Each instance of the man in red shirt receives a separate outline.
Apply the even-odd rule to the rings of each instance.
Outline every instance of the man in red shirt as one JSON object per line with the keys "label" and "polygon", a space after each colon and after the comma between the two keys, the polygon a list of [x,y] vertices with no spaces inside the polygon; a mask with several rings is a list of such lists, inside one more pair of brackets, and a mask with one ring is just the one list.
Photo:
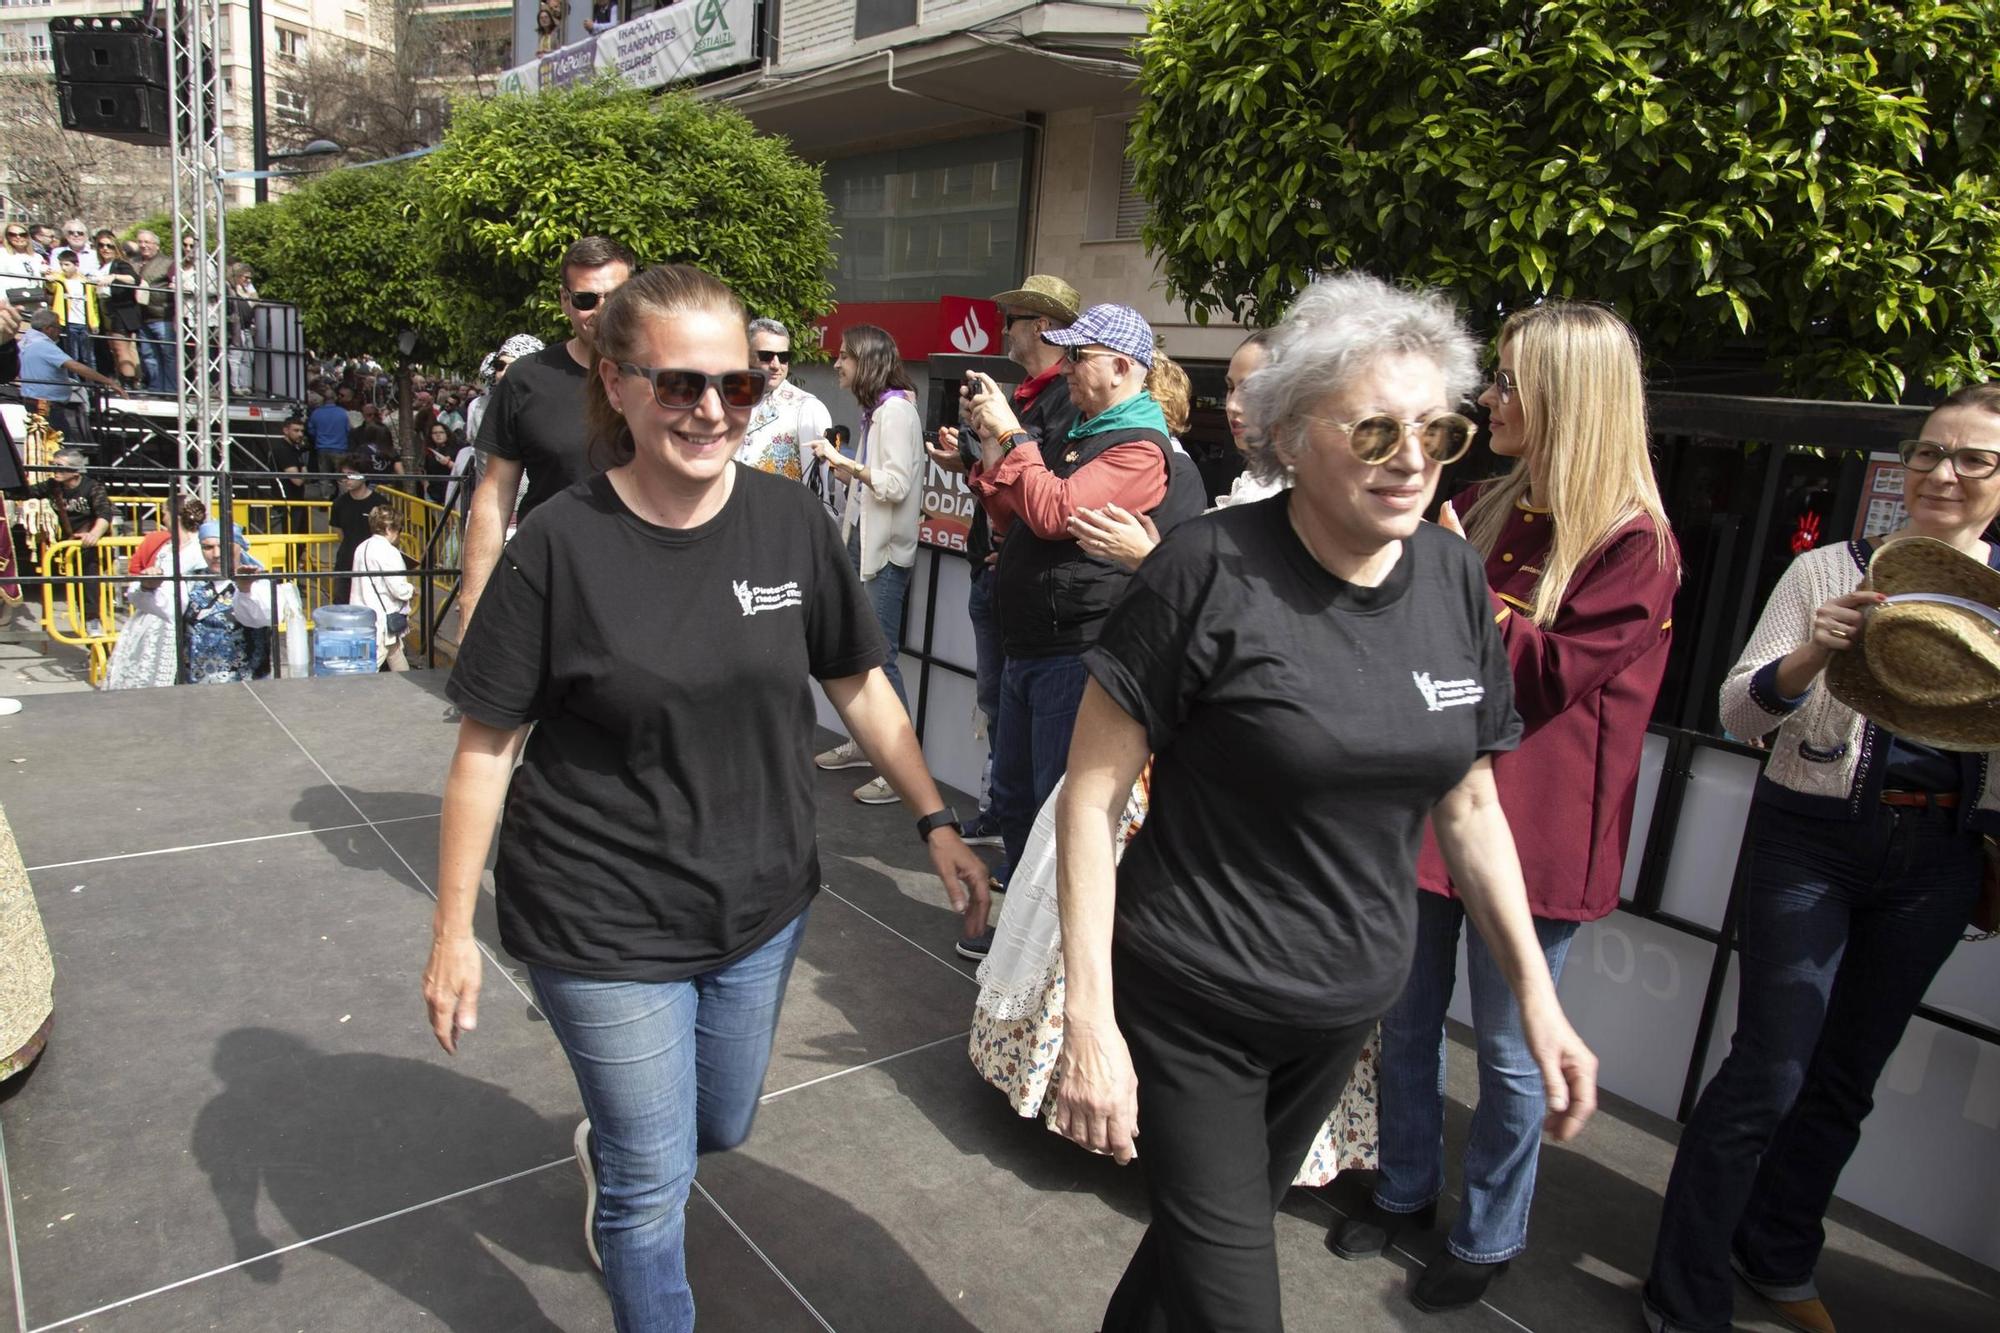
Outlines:
{"label": "man in red shirt", "polygon": [[1151,513],[1163,533],[1203,508],[1199,486],[1170,488],[1170,446],[1164,414],[1147,388],[1154,357],[1154,334],[1142,316],[1127,306],[1098,304],[1065,329],[1045,332],[1039,338],[1060,352],[1059,370],[1080,417],[1067,431],[1038,440],[1027,432],[997,385],[983,376],[965,411],[980,435],[981,458],[969,473],[969,486],[982,501],[1002,551],[995,571],[998,620],[1004,654],[992,782],[993,806],[1010,866],[1018,864],[1034,818],[1064,771],[1073,721],[1087,677],[1080,658],[1131,576],[1122,567],[1086,555],[1069,532],[1069,522],[1079,509],[1116,504],[1133,513]]}

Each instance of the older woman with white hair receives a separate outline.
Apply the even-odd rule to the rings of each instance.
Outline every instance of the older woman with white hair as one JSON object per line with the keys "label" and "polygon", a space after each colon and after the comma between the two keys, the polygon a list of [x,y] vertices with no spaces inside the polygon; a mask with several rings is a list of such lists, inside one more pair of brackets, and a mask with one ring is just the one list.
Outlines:
{"label": "older woman with white hair", "polygon": [[[1491,758],[1520,740],[1509,669],[1476,551],[1421,519],[1443,464],[1463,454],[1475,427],[1454,409],[1477,384],[1473,340],[1444,298],[1349,275],[1315,284],[1274,335],[1271,361],[1247,386],[1253,470],[1294,479],[1289,492],[1183,524],[1145,562],[1084,660],[1089,672],[1058,812],[1066,1035],[1055,1127],[1086,1147],[1128,1162],[1144,1142],[1153,1221],[1104,1315],[1105,1332],[1163,1327],[1273,1329],[1282,1327],[1273,1222],[1279,1203],[1375,1024],[1399,993],[1413,956],[1418,849],[1429,817],[1464,902],[1520,1001],[1527,1046],[1547,1079],[1550,1132],[1573,1138],[1595,1107],[1595,1061],[1563,1016],[1534,929],[1511,836],[1495,792]],[[1114,870],[1113,831],[1147,755],[1153,756],[1150,818]]]}

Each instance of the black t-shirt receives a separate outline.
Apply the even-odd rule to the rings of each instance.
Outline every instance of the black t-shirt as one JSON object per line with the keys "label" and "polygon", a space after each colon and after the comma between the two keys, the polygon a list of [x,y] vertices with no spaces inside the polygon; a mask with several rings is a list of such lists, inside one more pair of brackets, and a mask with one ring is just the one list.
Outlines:
{"label": "black t-shirt", "polygon": [[597,471],[589,464],[584,412],[585,369],[570,356],[565,343],[558,342],[511,364],[481,422],[479,448],[495,457],[521,463],[530,485],[518,508],[521,516]]}
{"label": "black t-shirt", "polygon": [[[269,470],[275,473],[284,473],[293,468],[305,469],[307,465],[306,455],[309,447],[303,437],[296,447],[284,437],[280,436],[269,443]],[[302,476],[290,476],[276,483],[275,492],[283,500],[303,500],[305,483]]]}
{"label": "black t-shirt", "polygon": [[525,962],[598,978],[659,981],[698,975],[747,955],[798,915],[819,885],[812,758],[814,709],[807,679],[852,676],[884,662],[884,646],[874,614],[826,512],[806,487],[738,466],[731,495],[715,519],[686,531],[654,527],[629,512],[603,474],[560,494],[522,523],[500,557],[448,683],[448,696],[470,717],[503,729],[536,723],[508,792],[496,866],[499,922],[506,950]]}
{"label": "black t-shirt", "polygon": [[1382,586],[1368,589],[1338,580],[1315,561],[1293,532],[1284,495],[1181,524],[1146,560],[1084,659],[1093,677],[1128,714],[1145,725],[1154,755],[1149,815],[1119,864],[1115,943],[1147,966],[1215,1004],[1255,1018],[1307,1027],[1332,1027],[1378,1017],[1400,991],[1410,966],[1417,899],[1416,863],[1427,815],[1482,754],[1513,749],[1520,739],[1508,659],[1489,606],[1481,559],[1467,542],[1423,524]]}
{"label": "black t-shirt", "polygon": [[371,490],[367,496],[357,499],[343,490],[336,493],[331,502],[329,520],[331,528],[340,534],[341,539],[336,556],[336,569],[351,570],[354,551],[372,534],[368,516],[370,512],[388,501],[379,491]]}

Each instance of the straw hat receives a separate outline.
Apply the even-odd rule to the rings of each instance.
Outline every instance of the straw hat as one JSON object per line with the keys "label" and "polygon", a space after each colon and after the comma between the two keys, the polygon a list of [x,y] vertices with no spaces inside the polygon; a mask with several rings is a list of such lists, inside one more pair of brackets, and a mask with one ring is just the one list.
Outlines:
{"label": "straw hat", "polygon": [[1028,310],[1066,325],[1076,320],[1081,312],[1080,295],[1070,284],[1055,276],[1036,274],[1028,277],[1021,288],[999,294],[992,298],[996,304]]}
{"label": "straw hat", "polygon": [[1832,696],[1883,728],[1910,741],[1949,750],[1970,751],[2000,748],[2000,572],[1940,541],[1913,536],[1885,544],[1874,555],[1863,587],[1886,595],[1888,599],[1869,612],[1860,641],[1850,650],[1835,654],[1825,673]]}

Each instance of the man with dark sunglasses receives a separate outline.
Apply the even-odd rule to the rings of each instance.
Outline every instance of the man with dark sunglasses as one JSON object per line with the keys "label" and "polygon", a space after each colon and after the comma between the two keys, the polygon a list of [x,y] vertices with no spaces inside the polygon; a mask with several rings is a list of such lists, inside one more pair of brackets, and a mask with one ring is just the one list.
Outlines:
{"label": "man with dark sunglasses", "polygon": [[468,625],[517,513],[516,498],[524,475],[528,485],[518,502],[518,517],[593,473],[584,422],[584,388],[597,363],[592,328],[605,298],[623,284],[636,268],[636,259],[626,247],[604,236],[579,238],[566,250],[560,270],[559,302],[572,330],[572,338],[516,360],[494,392],[492,405],[483,415],[477,447],[486,455],[485,474],[470,498],[460,598],[462,631]]}
{"label": "man with dark sunglasses", "polygon": [[826,465],[813,455],[811,446],[831,425],[830,412],[819,398],[789,380],[789,371],[793,355],[791,334],[784,324],[771,318],[756,318],[747,324],[753,364],[766,374],[765,391],[753,411],[735,459],[746,466],[804,481],[817,475],[816,493],[826,498]]}

